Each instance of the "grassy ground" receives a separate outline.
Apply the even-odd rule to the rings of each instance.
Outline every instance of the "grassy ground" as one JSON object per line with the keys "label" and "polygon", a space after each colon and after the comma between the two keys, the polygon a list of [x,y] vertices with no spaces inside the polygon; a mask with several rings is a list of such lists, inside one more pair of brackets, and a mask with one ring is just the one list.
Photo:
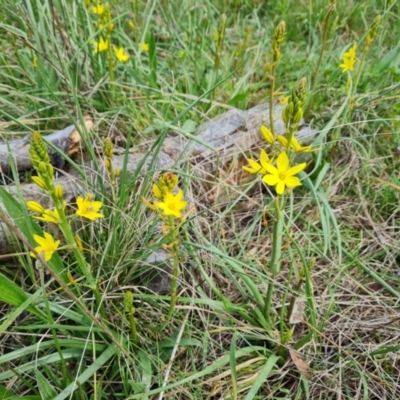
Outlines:
{"label": "grassy ground", "polygon": [[[399,226],[399,134],[400,22],[398,1],[337,1],[334,9],[331,1],[260,1],[238,0],[112,1],[110,21],[105,21],[82,1],[2,1],[0,42],[1,132],[7,139],[37,129],[45,135],[90,115],[96,126],[83,135],[86,157],[94,157],[104,138],[109,136],[119,147],[130,148],[145,140],[164,137],[170,124],[188,131],[234,106],[243,110],[269,101],[271,50],[274,28],[284,19],[287,28],[276,73],[276,99],[285,98],[298,80],[306,76],[310,90],[304,116],[324,134],[309,182],[287,197],[280,272],[274,278],[275,289],[272,301],[273,324],[260,312],[271,278],[268,267],[274,242],[274,195],[256,184],[251,205],[247,192],[257,177],[235,186],[235,202],[225,195],[211,201],[194,195],[211,187],[194,177],[188,164],[179,171],[186,197],[196,209],[180,229],[179,263],[184,267],[177,304],[167,325],[163,324],[170,306],[170,294],[153,294],[137,283],[150,250],[162,246],[162,233],[156,229],[158,218],[139,198],[150,198],[150,188],[160,171],[128,177],[122,172],[122,185],[113,201],[102,187],[88,181],[88,188],[102,201],[105,218],[86,225],[80,232],[94,276],[99,279],[104,314],[99,316],[91,291],[80,275],[73,252],[60,252],[59,264],[79,281],[64,291],[49,277],[43,279],[26,251],[14,262],[0,265],[0,272],[23,290],[21,296],[0,294],[0,398],[49,399],[162,399],[400,399],[399,318],[400,291],[398,265],[400,257]],[[358,43],[356,70],[345,74],[339,67],[342,54]],[[117,61],[113,48],[93,54],[101,35],[131,56],[126,62]],[[296,324],[285,323],[283,315],[291,298],[296,298],[296,307],[305,306]],[[126,291],[133,292],[137,335],[132,335],[132,323],[126,310]],[[370,47],[364,46],[374,20],[379,14],[382,20]],[[230,180],[224,182],[220,173],[220,190],[229,191]],[[32,303],[42,314],[32,312]]]}

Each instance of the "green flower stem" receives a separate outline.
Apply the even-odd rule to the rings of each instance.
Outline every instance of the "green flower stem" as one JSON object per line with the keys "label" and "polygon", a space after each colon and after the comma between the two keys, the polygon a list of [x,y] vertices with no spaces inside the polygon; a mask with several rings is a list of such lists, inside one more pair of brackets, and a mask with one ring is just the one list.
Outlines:
{"label": "green flower stem", "polygon": [[286,151],[288,155],[290,153],[291,143],[293,137],[297,129],[295,129],[291,126],[290,122],[289,122],[287,138],[287,146]]}
{"label": "green flower stem", "polygon": [[92,290],[96,300],[97,305],[100,309],[100,313],[104,321],[106,321],[106,315],[100,292],[97,283],[90,270],[90,268],[85,259],[83,254],[77,247],[75,239],[69,223],[67,219],[64,211],[64,207],[62,203],[59,199],[52,195],[52,198],[61,220],[61,222],[59,226],[67,243],[72,249],[76,260],[81,271],[85,277],[89,287]]}
{"label": "green flower stem", "polygon": [[[43,265],[42,261],[37,260],[36,264],[39,274],[40,282],[42,290],[45,306],[46,311],[50,324],[54,325],[55,323],[53,319],[49,304],[44,276],[44,272]],[[56,349],[61,361],[61,369],[63,377],[65,382],[70,382],[70,378],[68,372],[67,365],[64,357],[63,352],[59,343],[58,337],[56,329],[51,328],[51,330]]]}
{"label": "green flower stem", "polygon": [[363,66],[366,58],[366,55],[368,51],[369,47],[368,45],[365,45],[360,63],[356,75],[356,79],[355,84],[353,90],[354,90],[354,94],[356,94],[357,89],[361,75]]}
{"label": "green flower stem", "polygon": [[275,283],[275,279],[280,270],[280,266],[282,250],[283,226],[283,221],[281,209],[282,209],[283,201],[281,203],[279,196],[276,199],[276,218],[274,222],[273,233],[272,253],[270,265],[270,279],[268,283],[267,293],[264,304],[264,315],[268,323],[271,324],[270,313],[271,304],[272,300],[272,296],[274,289]]}
{"label": "green flower stem", "polygon": [[170,228],[169,237],[171,245],[172,243],[171,250],[173,255],[172,276],[170,295],[170,305],[166,319],[166,322],[169,322],[172,317],[176,305],[177,299],[177,294],[178,280],[180,272],[179,266],[180,262],[179,257],[179,246],[177,238],[178,236],[178,231],[176,227],[175,222],[174,216],[169,216],[168,221]]}
{"label": "green flower stem", "polygon": [[114,73],[113,56],[111,42],[111,34],[110,36],[109,34],[107,39],[109,43],[108,50],[108,58],[109,74],[109,78],[110,82],[114,82],[114,77],[115,79]]}
{"label": "green flower stem", "polygon": [[136,322],[134,316],[134,312],[130,312],[129,315],[129,321],[131,329],[131,337],[133,342],[137,347],[138,345],[138,337],[137,333]]}
{"label": "green flower stem", "polygon": [[314,91],[316,87],[318,80],[319,71],[322,63],[323,56],[325,52],[327,39],[329,20],[330,16],[335,9],[335,4],[331,4],[328,9],[324,22],[323,35],[321,50],[320,52],[316,70],[314,74],[314,77],[311,90],[311,95],[310,102],[308,108],[307,115],[306,119],[308,119],[310,111],[311,111],[312,107],[313,99],[314,95]]}
{"label": "green flower stem", "polygon": [[275,137],[274,124],[274,101],[275,81],[275,75],[276,71],[277,61],[272,64],[272,66],[270,78],[270,88],[269,105],[269,109],[270,129],[274,137]]}

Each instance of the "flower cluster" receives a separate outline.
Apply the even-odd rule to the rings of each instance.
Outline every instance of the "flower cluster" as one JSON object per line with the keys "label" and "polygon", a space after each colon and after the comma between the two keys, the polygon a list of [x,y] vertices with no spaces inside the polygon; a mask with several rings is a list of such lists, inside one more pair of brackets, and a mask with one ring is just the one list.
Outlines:
{"label": "flower cluster", "polygon": [[276,137],[266,126],[261,126],[260,131],[261,135],[266,142],[271,146],[273,151],[278,151],[278,156],[275,158],[270,158],[265,150],[260,151],[259,161],[248,159],[249,165],[242,168],[252,174],[262,175],[262,181],[268,185],[275,187],[277,195],[283,195],[286,189],[292,189],[301,185],[301,181],[296,175],[305,169],[307,163],[293,164],[293,160],[297,153],[304,153],[319,150],[309,146],[302,146],[298,141],[294,135],[302,118],[303,112],[303,108],[307,95],[307,82],[304,77],[294,87],[288,99],[288,103],[282,113],[282,118],[284,122],[286,130],[286,136],[280,135]]}
{"label": "flower cluster", "polygon": [[123,47],[118,47],[112,44],[111,35],[116,25],[112,22],[112,18],[110,6],[108,2],[104,3],[100,3],[97,1],[85,0],[85,6],[91,14],[92,13],[96,18],[95,27],[102,32],[99,41],[93,41],[92,43],[94,47],[93,53],[95,54],[100,53],[105,51],[109,51],[109,56],[111,61],[111,46],[117,60],[124,63],[129,60],[129,55]]}
{"label": "flower cluster", "polygon": [[354,66],[357,60],[356,55],[357,46],[355,43],[348,51],[343,54],[342,58],[342,62],[343,63],[338,66],[342,69],[343,74],[344,73],[348,71],[354,71]]}
{"label": "flower cluster", "polygon": [[[32,181],[41,188],[45,190],[47,194],[51,196],[54,204],[54,209],[46,209],[38,201],[28,201],[26,204],[28,209],[35,214],[33,218],[44,222],[58,225],[65,238],[71,238],[69,245],[75,246],[76,242],[70,234],[70,225],[67,220],[65,212],[66,206],[63,189],[61,185],[54,186],[54,170],[50,162],[46,145],[41,136],[38,132],[33,132],[31,139],[29,152],[32,164],[37,173],[37,176],[32,177]],[[76,201],[77,205],[76,215],[86,218],[92,221],[105,216],[98,212],[102,206],[102,202],[98,201],[94,201],[92,195],[88,194],[85,198],[78,197]],[[49,261],[54,253],[59,248],[60,240],[56,240],[47,232],[43,232],[44,236],[34,235],[34,240],[40,245],[35,248],[37,253],[44,255],[45,261]],[[31,252],[31,256],[36,257],[35,253]]]}
{"label": "flower cluster", "polygon": [[176,218],[182,218],[182,214],[181,211],[187,207],[187,201],[183,200],[183,190],[179,189],[174,195],[173,193],[178,183],[178,176],[172,173],[168,172],[162,175],[159,179],[157,183],[153,185],[152,191],[156,199],[161,200],[152,204],[148,201],[146,199],[142,198],[143,201],[147,206],[155,211],[158,209],[162,210],[165,216],[172,216]]}

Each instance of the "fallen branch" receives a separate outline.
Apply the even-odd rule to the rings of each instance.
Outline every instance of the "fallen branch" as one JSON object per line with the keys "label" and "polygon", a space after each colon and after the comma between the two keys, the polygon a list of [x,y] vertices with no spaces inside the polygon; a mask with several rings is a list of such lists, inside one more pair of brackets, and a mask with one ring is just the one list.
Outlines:
{"label": "fallen branch", "polygon": [[[231,160],[234,155],[243,154],[262,142],[259,131],[261,123],[268,125],[269,117],[268,105],[263,104],[246,111],[233,109],[210,121],[200,126],[194,135],[179,134],[167,137],[163,142],[154,165],[155,170],[166,170],[179,167],[183,163],[188,161],[192,163],[193,173],[200,177],[206,177],[215,172],[215,163],[223,164]],[[19,170],[31,168],[28,153],[29,142],[25,138],[8,145],[4,143],[0,149],[0,162],[2,170],[10,170],[10,164],[6,162],[7,157],[2,152],[10,146],[12,156]],[[75,170],[68,173],[61,171],[55,185],[61,184],[64,190],[66,201],[70,202],[79,194],[86,194],[88,185],[80,179],[80,175]],[[70,155],[79,150],[80,138],[78,132],[74,126],[70,126],[45,138]],[[17,187],[13,185],[5,187],[8,192],[17,198],[20,191],[25,201],[32,200],[38,201],[45,206],[50,206],[50,200],[36,184],[26,183]],[[90,160],[83,161],[87,181],[92,182],[95,186],[100,178],[108,186],[108,178],[103,159],[98,159],[99,168],[96,169],[94,163]],[[133,173],[138,167],[154,142],[150,141],[129,152],[126,168],[129,173]],[[0,234],[0,254],[10,254],[14,246],[7,241],[3,230]],[[284,127],[281,118],[281,107],[275,109],[275,134],[284,134]],[[315,135],[315,131],[311,130],[308,126],[303,126],[296,135],[300,140]],[[118,154],[113,157],[114,168],[122,168],[124,164],[124,154]],[[56,167],[64,166],[58,154],[53,151],[51,158]],[[152,160],[151,153],[143,164],[142,172],[147,171]],[[87,130],[94,124],[87,118],[85,122]],[[0,201],[0,208],[4,208]]]}

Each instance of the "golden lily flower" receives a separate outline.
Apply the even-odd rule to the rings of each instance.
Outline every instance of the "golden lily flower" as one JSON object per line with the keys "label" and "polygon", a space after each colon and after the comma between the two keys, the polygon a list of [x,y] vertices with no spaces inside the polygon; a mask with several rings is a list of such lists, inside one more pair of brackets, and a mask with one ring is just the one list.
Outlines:
{"label": "golden lily flower", "polygon": [[96,54],[100,52],[108,50],[109,46],[109,42],[107,38],[107,40],[104,40],[101,36],[99,42],[93,41],[94,47],[95,47],[93,53]]}
{"label": "golden lily flower", "polygon": [[344,73],[348,71],[352,71],[354,70],[354,66],[357,59],[356,56],[356,52],[357,46],[355,43],[348,51],[343,54],[342,59],[342,64],[339,65],[340,68],[342,68],[342,72]]}
{"label": "golden lily flower", "polygon": [[92,201],[92,194],[88,194],[85,198],[79,196],[76,201],[78,209],[76,212],[77,215],[91,220],[95,220],[104,217],[104,215],[98,212],[103,204],[101,201]]}
{"label": "golden lily flower", "polygon": [[114,46],[113,49],[117,58],[120,62],[126,62],[129,60],[129,56],[125,51],[123,47],[119,48],[118,48]]}
{"label": "golden lily flower", "polygon": [[250,166],[249,167],[245,166],[241,166],[244,170],[253,174],[257,174],[264,175],[268,172],[265,168],[265,164],[269,164],[270,160],[267,154],[264,150],[260,150],[260,163],[257,162],[251,159],[247,160]]}
{"label": "golden lily flower", "polygon": [[165,194],[163,202],[156,202],[154,205],[159,208],[162,209],[167,216],[172,215],[178,218],[182,216],[180,211],[184,209],[187,205],[186,201],[182,200],[183,192],[181,188],[176,195],[171,194],[173,193],[168,192]]}
{"label": "golden lily flower", "polygon": [[142,42],[140,46],[141,50],[144,52],[148,52],[149,50],[149,44],[145,42]]}
{"label": "golden lily flower", "polygon": [[[312,148],[312,146],[302,146],[297,140],[294,136],[293,136],[290,143],[290,148],[292,148],[296,153],[303,152],[310,152],[317,151],[320,149],[318,148]],[[286,137],[282,136],[277,136],[277,139],[281,146],[286,147],[288,146],[288,140]]]}
{"label": "golden lily flower", "polygon": [[277,159],[277,163],[276,167],[271,164],[263,165],[267,172],[263,178],[262,177],[263,182],[270,186],[276,186],[276,191],[278,195],[282,195],[284,192],[286,187],[290,189],[294,188],[301,185],[300,179],[295,176],[300,172],[304,170],[306,166],[306,163],[303,163],[290,168],[289,159],[285,151],[279,155]]}
{"label": "golden lily flower", "polygon": [[[49,233],[45,232],[43,232],[44,236],[44,238],[38,235],[33,235],[34,239],[39,245],[40,246],[35,247],[36,252],[42,255],[44,254],[44,258],[47,263],[51,258],[53,254],[58,248],[60,244],[60,240],[54,241],[53,237]],[[30,255],[36,259],[36,255],[32,252],[31,251]]]}

